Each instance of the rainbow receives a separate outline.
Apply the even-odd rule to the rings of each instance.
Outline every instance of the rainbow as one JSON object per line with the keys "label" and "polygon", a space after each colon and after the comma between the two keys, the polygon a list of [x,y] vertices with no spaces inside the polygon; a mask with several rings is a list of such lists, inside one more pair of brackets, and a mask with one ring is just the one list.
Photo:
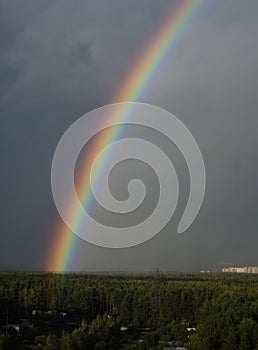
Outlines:
{"label": "rainbow", "polygon": [[[122,84],[119,88],[118,92],[114,97],[112,102],[125,102],[129,101],[134,102],[139,101],[149,90],[153,85],[157,76],[175,50],[178,44],[191,25],[205,0],[181,0],[176,8],[173,7],[166,19],[162,19],[162,25],[155,35],[143,49],[136,61],[126,75]],[[70,231],[64,223],[60,220],[55,231],[55,237],[52,243],[50,254],[47,259],[47,265],[44,269],[50,271],[67,271],[74,265],[72,260],[76,258],[75,254],[78,250],[78,237]],[[121,131],[114,131],[112,127],[106,131],[103,136],[97,137],[97,141],[93,145],[88,153],[87,164],[91,164],[101,149],[111,142],[113,142]],[[79,180],[78,193],[82,202],[87,211],[91,202],[91,196],[89,176],[84,173]],[[112,115],[112,120],[120,122],[126,120],[129,111],[121,109],[117,115]],[[80,224],[80,218],[73,208],[69,208],[75,227]],[[96,178],[97,184],[100,179]],[[101,164],[102,168],[106,165]]]}

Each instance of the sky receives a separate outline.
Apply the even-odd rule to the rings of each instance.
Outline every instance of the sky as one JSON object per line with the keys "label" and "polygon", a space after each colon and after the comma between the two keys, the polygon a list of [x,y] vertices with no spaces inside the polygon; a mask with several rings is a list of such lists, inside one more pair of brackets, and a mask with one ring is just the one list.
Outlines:
{"label": "sky", "polygon": [[[0,159],[1,163],[0,182],[1,203],[0,220],[0,270],[45,270],[54,243],[57,227],[62,224],[51,193],[51,166],[53,155],[59,140],[67,128],[81,116],[94,109],[112,102],[113,97],[138,54],[159,29],[171,5],[171,1],[145,0],[76,1],[62,0],[47,1],[39,0],[0,0]],[[205,198],[198,216],[190,228],[182,236],[176,233],[177,217],[173,218],[158,235],[141,245],[124,249],[110,249],[95,246],[76,237],[76,251],[69,270],[78,271],[154,271],[158,266],[161,271],[193,271],[206,270],[219,271],[221,267],[229,265],[258,265],[257,249],[258,245],[258,77],[258,1],[231,0],[221,1],[207,0],[185,35],[152,84],[151,88],[140,101],[161,107],[177,116],[189,129],[199,145],[205,162],[207,181]],[[123,186],[121,175],[133,166],[124,164],[111,181],[111,187],[118,192]],[[145,178],[147,190],[153,190],[153,194],[148,194],[149,210],[157,197],[157,186],[150,186],[155,177],[152,173]],[[169,152],[174,149],[166,141],[156,136],[156,141]],[[183,162],[176,160],[180,174],[186,179]],[[127,132],[145,136],[148,130],[135,129]],[[148,174],[148,168],[137,172],[142,176]],[[175,9],[180,1],[172,1]],[[138,162],[133,168],[140,169]],[[139,217],[147,213],[138,212]]]}

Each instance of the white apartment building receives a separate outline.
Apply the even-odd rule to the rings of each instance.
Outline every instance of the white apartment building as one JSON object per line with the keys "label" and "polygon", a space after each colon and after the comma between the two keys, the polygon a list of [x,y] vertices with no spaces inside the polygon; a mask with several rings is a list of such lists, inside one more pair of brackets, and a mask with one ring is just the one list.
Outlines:
{"label": "white apartment building", "polygon": [[258,267],[256,266],[248,266],[243,267],[232,267],[222,268],[222,272],[226,272],[241,273],[253,273],[258,274]]}

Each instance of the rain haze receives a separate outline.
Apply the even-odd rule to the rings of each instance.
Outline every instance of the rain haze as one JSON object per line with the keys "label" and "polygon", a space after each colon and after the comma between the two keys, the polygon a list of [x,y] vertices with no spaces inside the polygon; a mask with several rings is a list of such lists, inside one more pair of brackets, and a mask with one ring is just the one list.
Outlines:
{"label": "rain haze", "polygon": [[[57,231],[64,226],[55,206],[51,190],[51,163],[57,145],[65,130],[80,117],[94,109],[111,103],[138,56],[159,30],[170,12],[176,11],[180,1],[135,0],[127,1],[68,1],[0,0],[0,130],[1,156],[0,270],[43,270],[50,268],[49,259],[55,248]],[[198,12],[139,101],[163,108],[178,117],[189,129],[200,147],[205,164],[207,180],[205,196],[200,212],[190,228],[180,236],[176,231],[189,191],[189,181],[185,164],[174,145],[154,131],[138,127],[128,127],[125,133],[128,137],[143,137],[164,149],[173,161],[181,182],[179,203],[174,217],[155,237],[144,243],[131,248],[111,249],[95,246],[73,235],[73,251],[67,271],[154,271],[157,267],[163,271],[194,271],[205,270],[218,271],[225,265],[257,265],[258,229],[258,162],[258,2],[237,0],[218,1],[208,0],[203,2]],[[135,174],[146,184],[145,206],[123,220],[118,216],[114,219],[119,227],[125,226],[134,219],[136,223],[152,212],[159,188],[155,173],[146,165],[128,160],[110,174],[110,190],[123,201],[124,189]],[[100,207],[94,215],[103,223],[110,219]],[[90,150],[89,144],[79,157],[83,160],[83,154]]]}

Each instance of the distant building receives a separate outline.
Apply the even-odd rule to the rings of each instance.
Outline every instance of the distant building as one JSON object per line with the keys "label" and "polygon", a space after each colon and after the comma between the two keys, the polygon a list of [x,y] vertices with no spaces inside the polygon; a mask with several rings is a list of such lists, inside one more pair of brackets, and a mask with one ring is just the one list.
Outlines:
{"label": "distant building", "polygon": [[20,319],[20,326],[24,327],[33,328],[33,325],[29,320],[25,319]]}
{"label": "distant building", "polygon": [[248,266],[250,267],[244,266],[246,267],[230,267],[222,268],[222,272],[239,273],[251,273],[258,274],[258,267],[256,266]]}
{"label": "distant building", "polygon": [[51,316],[58,316],[59,314],[60,313],[56,310],[50,310],[46,312],[46,315]]}
{"label": "distant building", "polygon": [[7,327],[9,329],[13,329],[17,331],[18,332],[20,332],[20,325],[18,324],[8,324]]}
{"label": "distant building", "polygon": [[33,328],[33,324],[29,321],[26,319],[20,319],[20,323],[18,324],[9,324],[7,325],[7,329],[13,329],[19,333],[21,329],[21,328],[25,327],[29,328]]}
{"label": "distant building", "polygon": [[37,315],[41,315],[42,313],[42,311],[40,310],[33,310],[32,313],[33,316]]}
{"label": "distant building", "polygon": [[64,317],[68,316],[67,315],[67,313],[65,312],[60,312],[60,315]]}

